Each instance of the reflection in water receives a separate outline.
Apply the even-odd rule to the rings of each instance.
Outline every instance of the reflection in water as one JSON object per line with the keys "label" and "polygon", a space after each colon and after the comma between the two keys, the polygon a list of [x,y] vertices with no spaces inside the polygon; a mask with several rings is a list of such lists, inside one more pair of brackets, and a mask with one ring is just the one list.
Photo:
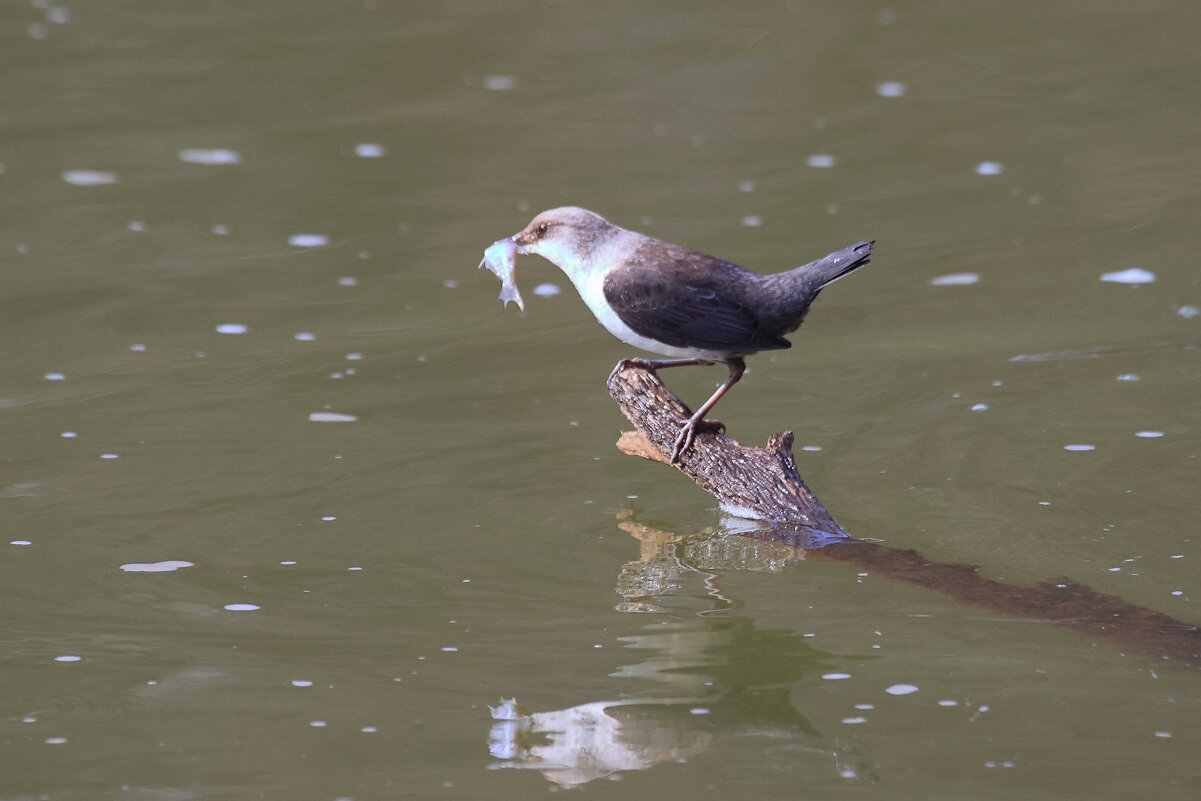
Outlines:
{"label": "reflection in water", "polygon": [[745,618],[707,617],[669,625],[654,625],[655,633],[623,638],[628,648],[645,652],[645,659],[619,668],[613,675],[654,681],[663,687],[655,698],[586,702],[566,709],[529,713],[512,698],[492,709],[494,721],[489,738],[489,753],[500,761],[492,767],[535,768],[556,785],[571,787],[621,771],[643,770],[663,762],[681,762],[733,737],[763,737],[787,741],[790,753],[800,750],[830,760],[843,778],[873,778],[871,762],[860,754],[823,743],[814,727],[791,703],[790,687],[807,675],[829,670],[822,660],[827,655],[809,646],[799,635],[789,631],[759,631]]}
{"label": "reflection in water", "polygon": [[790,688],[810,674],[819,675],[830,670],[829,656],[791,630],[758,630],[750,619],[712,612],[731,609],[734,603],[722,593],[713,570],[735,568],[778,573],[788,560],[799,558],[803,551],[784,545],[732,536],[720,527],[687,538],[632,523],[628,512],[619,515],[621,528],[640,540],[641,558],[624,566],[619,579],[620,610],[630,612],[680,611],[678,605],[669,609],[658,599],[685,600],[687,581],[700,578],[705,608],[696,615],[667,623],[658,617],[645,634],[620,638],[627,650],[641,655],[638,660],[618,668],[611,676],[653,682],[658,688],[653,698],[585,702],[565,709],[530,713],[512,698],[491,710],[494,720],[488,746],[498,768],[535,768],[556,785],[570,787],[622,771],[643,770],[663,762],[681,762],[733,737],[764,737],[788,741],[790,754],[798,749],[831,760],[844,778],[872,778],[871,762],[861,755],[825,744],[816,729],[793,705]]}
{"label": "reflection in water", "polygon": [[[618,526],[640,542],[640,558],[623,566],[618,577],[619,611],[638,613],[680,613],[680,603],[699,603],[696,614],[667,623],[658,615],[646,634],[622,638],[626,648],[645,656],[611,673],[613,677],[640,679],[660,687],[654,698],[585,702],[562,710],[528,713],[512,698],[492,709],[494,721],[488,744],[497,767],[534,768],[558,786],[571,787],[622,771],[643,770],[662,762],[684,761],[731,737],[755,736],[787,740],[789,747],[830,757],[842,778],[875,778],[872,762],[860,754],[824,744],[817,731],[793,705],[789,690],[811,672],[833,677],[824,661],[828,656],[791,630],[757,630],[749,619],[730,614],[737,603],[720,590],[718,571],[739,570],[778,572],[790,561],[808,557],[842,561],[890,578],[926,587],[953,599],[1069,627],[1195,667],[1201,664],[1201,629],[1060,578],[1028,588],[981,578],[974,566],[934,562],[915,552],[855,539],[817,544],[809,532],[727,519],[725,525],[685,537],[635,523],[629,510],[618,513]],[[894,695],[912,693],[916,688],[898,683],[885,691]],[[699,580],[702,592],[689,595],[688,582]]]}
{"label": "reflection in water", "polygon": [[494,723],[489,738],[489,749],[492,756],[506,761],[495,767],[532,767],[540,770],[547,779],[560,786],[573,787],[619,771],[642,770],[664,761],[681,761],[706,749],[712,740],[713,734],[705,718],[682,707],[677,709],[663,704],[615,701],[587,703],[561,710],[528,714],[511,698],[492,708]]}
{"label": "reflection in water", "polygon": [[[1097,592],[1066,577],[1050,579],[1033,586],[1020,586],[985,578],[974,565],[933,561],[916,550],[894,548],[870,541],[851,538],[833,538],[804,526],[756,524],[748,520],[740,525],[730,518],[723,529],[707,530],[683,541],[630,522],[627,514],[619,514],[619,526],[643,541],[642,559],[625,567],[617,590],[628,598],[636,588],[677,586],[683,573],[710,569],[779,570],[788,559],[808,557],[844,562],[877,575],[923,587],[958,601],[1021,617],[1045,621],[1194,669],[1201,669],[1201,626],[1171,617],[1159,611],[1133,604],[1119,597]],[[630,609],[655,609],[647,599],[640,599],[618,608]],[[767,547],[766,552],[748,543],[752,541]],[[677,554],[691,554],[687,560]],[[826,513],[814,499],[816,508]]]}
{"label": "reflection in water", "polygon": [[803,558],[804,550],[793,546],[729,535],[749,532],[762,526],[757,522],[727,516],[720,528],[710,528],[689,536],[674,534],[635,522],[629,509],[618,512],[618,527],[640,542],[640,558],[623,566],[616,591],[627,600],[617,605],[619,612],[659,612],[668,610],[654,602],[654,596],[673,596],[679,592],[686,577],[702,576],[706,594],[719,602],[720,609],[733,603],[722,594],[717,583],[719,577],[709,569],[734,569],[779,573],[788,561]]}

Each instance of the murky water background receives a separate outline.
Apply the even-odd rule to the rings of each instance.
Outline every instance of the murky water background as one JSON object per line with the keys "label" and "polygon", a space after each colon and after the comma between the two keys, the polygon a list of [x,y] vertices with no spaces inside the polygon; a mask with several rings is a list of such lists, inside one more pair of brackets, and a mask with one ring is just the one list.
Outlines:
{"label": "murky water background", "polygon": [[[1020,585],[1063,576],[1190,622],[1201,622],[1197,573],[1201,198],[1199,8],[1189,3],[871,3],[270,2],[53,4],[7,3],[0,14],[0,291],[4,638],[0,794],[5,798],[510,798],[583,783],[592,797],[1193,799],[1201,792],[1198,673],[1045,623],[990,613],[913,586],[718,531],[712,500],[675,472],[621,455],[611,446],[624,423],[603,388],[611,363],[631,352],[602,332],[556,270],[532,257],[518,264],[528,312],[501,309],[494,277],[475,268],[483,247],[555,204],[585,204],[626,225],[773,272],[869,236],[880,241],[874,265],[824,293],[789,353],[761,356],[719,410],[732,435],[753,444],[779,428],[796,429],[800,472],[847,530]],[[668,376],[673,389],[697,401],[722,375],[698,369]],[[488,706],[505,696],[535,716],[494,728]]]}

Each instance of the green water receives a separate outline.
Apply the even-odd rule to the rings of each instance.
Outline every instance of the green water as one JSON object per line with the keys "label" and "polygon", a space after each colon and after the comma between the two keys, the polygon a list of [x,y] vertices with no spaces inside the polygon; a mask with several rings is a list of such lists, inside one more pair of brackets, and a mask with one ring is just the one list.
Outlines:
{"label": "green water", "polygon": [[[624,423],[603,386],[613,362],[632,353],[598,327],[557,269],[533,257],[518,263],[527,312],[501,308],[496,278],[475,268],[483,248],[549,206],[583,204],[624,225],[771,272],[865,238],[879,240],[874,264],[823,293],[789,352],[761,355],[719,410],[732,435],[749,444],[792,428],[800,473],[846,530],[1020,586],[1059,576],[1198,624],[1199,270],[1200,9],[1188,3],[930,4],[459,2],[11,3],[0,12],[0,426],[0,583],[5,598],[0,796],[6,799],[519,798],[581,783],[591,798],[1195,799],[1201,791],[1198,673],[1052,624],[958,603],[941,593],[721,531],[714,501],[674,471],[622,455],[612,445]],[[724,374],[692,368],[665,377],[695,404]],[[505,727],[488,708],[511,696],[534,716]],[[1132,267],[1155,275],[1142,286],[1099,280]],[[190,562],[156,573],[136,565]]]}

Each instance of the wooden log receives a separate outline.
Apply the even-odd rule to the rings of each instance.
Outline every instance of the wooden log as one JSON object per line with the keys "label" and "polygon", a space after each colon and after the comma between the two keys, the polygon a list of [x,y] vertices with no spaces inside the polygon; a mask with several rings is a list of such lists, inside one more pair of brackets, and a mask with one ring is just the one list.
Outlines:
{"label": "wooden log", "polygon": [[[735,516],[765,521],[775,524],[801,526],[832,538],[848,537],[808,488],[797,471],[792,452],[793,432],[783,431],[772,435],[764,448],[744,446],[721,432],[701,432],[674,466],[717,499],[722,510]],[[608,380],[609,392],[639,431],[624,433],[616,445],[624,452],[666,464],[682,420],[692,413],[662,382],[655,373],[631,362],[622,361],[615,367]]]}

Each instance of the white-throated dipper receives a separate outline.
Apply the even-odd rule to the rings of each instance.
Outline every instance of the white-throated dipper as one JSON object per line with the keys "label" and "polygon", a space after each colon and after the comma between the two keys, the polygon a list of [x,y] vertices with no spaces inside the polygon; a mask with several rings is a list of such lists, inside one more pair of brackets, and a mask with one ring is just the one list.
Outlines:
{"label": "white-throated dipper", "polygon": [[626,361],[651,370],[675,366],[725,364],[729,376],[697,411],[682,424],[669,458],[674,464],[688,448],[701,425],[721,426],[703,418],[745,372],[744,357],[760,351],[790,348],[785,336],[798,328],[815,298],[824,287],[868,263],[874,242],[863,241],[796,268],[776,274],[759,274],[733,263],[614,225],[594,212],[579,207],[563,207],[542,212],[511,239],[517,253],[541,255],[563,270],[600,323],[622,342],[673,358],[663,360],[631,359]]}

